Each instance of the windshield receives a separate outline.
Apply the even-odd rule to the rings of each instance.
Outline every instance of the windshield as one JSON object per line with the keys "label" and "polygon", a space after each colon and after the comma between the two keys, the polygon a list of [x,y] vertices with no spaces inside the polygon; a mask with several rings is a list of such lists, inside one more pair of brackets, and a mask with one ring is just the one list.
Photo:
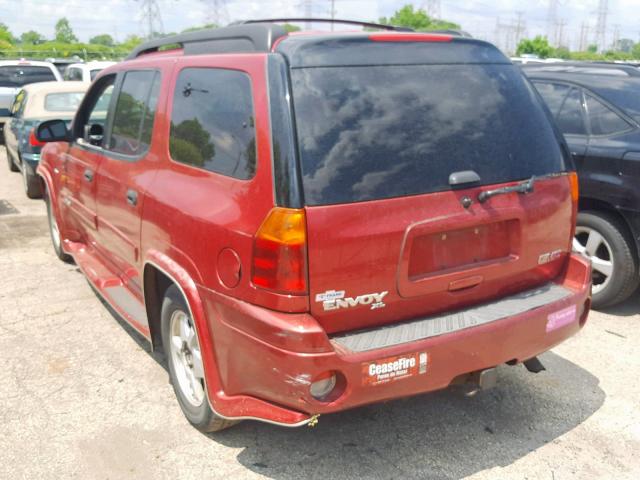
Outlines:
{"label": "windshield", "polygon": [[39,82],[51,81],[55,81],[56,77],[50,68],[39,66],[13,65],[11,66],[0,66],[0,87],[20,87],[27,84]]}
{"label": "windshield", "polygon": [[538,97],[515,66],[494,64],[468,65],[417,65],[293,68],[291,74],[305,201],[307,205],[347,203],[449,190],[449,174],[471,169],[480,175],[482,185],[525,179],[566,170],[563,151]]}
{"label": "windshield", "polygon": [[78,107],[84,96],[84,92],[66,92],[62,93],[55,93],[47,94],[45,98],[45,110],[55,112],[74,112]]}

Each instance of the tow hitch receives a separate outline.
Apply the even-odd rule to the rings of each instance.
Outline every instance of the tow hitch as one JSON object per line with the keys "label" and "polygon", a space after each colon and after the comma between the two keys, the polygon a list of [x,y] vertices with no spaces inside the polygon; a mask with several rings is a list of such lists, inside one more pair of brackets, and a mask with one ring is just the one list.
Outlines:
{"label": "tow hitch", "polygon": [[469,374],[464,385],[468,390],[463,394],[468,397],[473,397],[481,390],[486,390],[494,387],[497,382],[497,369],[494,367]]}

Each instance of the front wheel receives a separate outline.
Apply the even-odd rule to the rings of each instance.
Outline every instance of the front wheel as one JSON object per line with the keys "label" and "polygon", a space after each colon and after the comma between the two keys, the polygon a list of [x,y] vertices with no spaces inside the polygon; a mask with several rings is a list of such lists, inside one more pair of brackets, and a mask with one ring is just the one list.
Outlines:
{"label": "front wheel", "polygon": [[188,421],[202,432],[211,432],[223,430],[234,425],[237,421],[226,420],[213,412],[208,401],[204,376],[204,370],[201,351],[195,327],[185,300],[177,287],[173,285],[166,290],[162,306],[161,315],[162,342],[168,365],[171,382],[179,404]]}
{"label": "front wheel", "polygon": [[53,209],[49,195],[47,190],[45,188],[44,198],[47,210],[48,224],[53,247],[57,257],[61,260],[68,263],[72,263],[72,257],[64,252],[62,248],[62,240],[57,221]]}
{"label": "front wheel", "polygon": [[591,260],[593,271],[592,304],[596,309],[614,305],[627,299],[636,289],[640,280],[638,272],[638,261],[635,254],[635,246],[624,225],[618,218],[608,213],[592,211],[578,213],[576,233],[573,243],[573,249]]}

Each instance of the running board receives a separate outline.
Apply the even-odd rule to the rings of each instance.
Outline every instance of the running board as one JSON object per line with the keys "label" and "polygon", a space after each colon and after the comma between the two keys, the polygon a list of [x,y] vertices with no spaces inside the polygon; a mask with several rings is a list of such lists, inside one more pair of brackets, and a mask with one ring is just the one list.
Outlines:
{"label": "running board", "polygon": [[74,259],[76,263],[96,290],[113,309],[137,330],[149,339],[150,335],[145,306],[139,298],[135,296],[118,275],[114,273],[83,243],[67,242],[65,246]]}
{"label": "running board", "polygon": [[473,327],[486,324],[508,317],[520,314],[560,300],[571,295],[571,291],[559,285],[551,283],[534,289],[506,297],[495,302],[472,307],[458,312],[429,317],[373,329],[363,330],[333,336],[331,340],[336,345],[353,352],[361,352],[383,348],[451,333]]}

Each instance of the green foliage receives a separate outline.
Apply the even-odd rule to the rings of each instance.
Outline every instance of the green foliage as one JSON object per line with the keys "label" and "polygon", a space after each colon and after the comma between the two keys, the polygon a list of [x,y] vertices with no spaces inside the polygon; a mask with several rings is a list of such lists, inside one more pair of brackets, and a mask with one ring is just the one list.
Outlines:
{"label": "green foliage", "polygon": [[217,27],[219,26],[213,23],[209,23],[201,26],[196,26],[185,29],[180,33],[185,33],[202,30],[207,29],[219,28]]}
{"label": "green foliage", "polygon": [[379,23],[387,25],[392,25],[410,27],[417,31],[424,31],[450,29],[457,30],[461,29],[459,25],[448,21],[429,17],[425,10],[421,9],[414,10],[414,6],[409,4],[396,11],[390,18],[382,17],[379,19]]}
{"label": "green foliage", "polygon": [[640,42],[634,45],[631,51],[631,53],[632,57],[636,59],[640,59]]}
{"label": "green foliage", "polygon": [[592,53],[597,53],[598,47],[597,45],[593,44],[592,44],[588,46],[587,51],[587,52]]}
{"label": "green foliage", "polygon": [[6,44],[11,44],[15,43],[15,39],[6,24],[0,22],[0,41],[5,43]]}
{"label": "green foliage", "polygon": [[170,148],[171,156],[177,161],[178,161],[199,167],[204,167],[204,159],[199,149],[193,144],[185,140],[179,138],[171,137],[170,140]]}
{"label": "green foliage", "polygon": [[301,29],[301,28],[295,25],[287,23],[285,23],[282,25],[286,32],[290,33],[293,32],[300,31]]}
{"label": "green foliage", "polygon": [[564,47],[559,47],[553,51],[552,57],[567,60],[571,58],[571,53],[568,48]]}
{"label": "green foliage", "polygon": [[[212,159],[215,154],[215,146],[211,141],[211,135],[203,128],[198,119],[195,118],[190,120],[186,120],[178,124],[171,124],[171,154],[177,160],[189,163],[196,161],[195,165],[199,166],[203,166],[205,161]],[[180,150],[180,154],[173,150],[174,143]],[[188,156],[189,160],[180,156],[181,152]],[[182,144],[184,142],[192,147],[188,148]],[[198,157],[194,156],[196,151]]]}
{"label": "green foliage", "polygon": [[139,45],[144,41],[142,37],[135,35],[130,35],[119,45],[120,49],[121,49],[128,52],[132,50]]}
{"label": "green foliage", "polygon": [[56,42],[70,44],[78,42],[78,38],[74,35],[69,22],[67,18],[63,17],[64,18],[59,19],[55,25],[55,38]]}
{"label": "green foliage", "polygon": [[624,38],[619,40],[615,46],[615,50],[620,51],[626,53],[631,53],[635,45],[635,43],[632,39]]}
{"label": "green foliage", "polygon": [[91,44],[102,45],[110,47],[113,47],[115,43],[113,38],[111,35],[107,34],[101,34],[93,37],[89,40],[90,45]]}
{"label": "green foliage", "polygon": [[547,38],[539,35],[532,39],[522,39],[517,47],[516,54],[518,56],[524,54],[534,54],[543,59],[553,56],[554,51],[553,47],[549,45]]}
{"label": "green foliage", "polygon": [[33,30],[31,30],[21,34],[20,40],[22,44],[39,44],[45,42],[46,40],[43,35]]}

